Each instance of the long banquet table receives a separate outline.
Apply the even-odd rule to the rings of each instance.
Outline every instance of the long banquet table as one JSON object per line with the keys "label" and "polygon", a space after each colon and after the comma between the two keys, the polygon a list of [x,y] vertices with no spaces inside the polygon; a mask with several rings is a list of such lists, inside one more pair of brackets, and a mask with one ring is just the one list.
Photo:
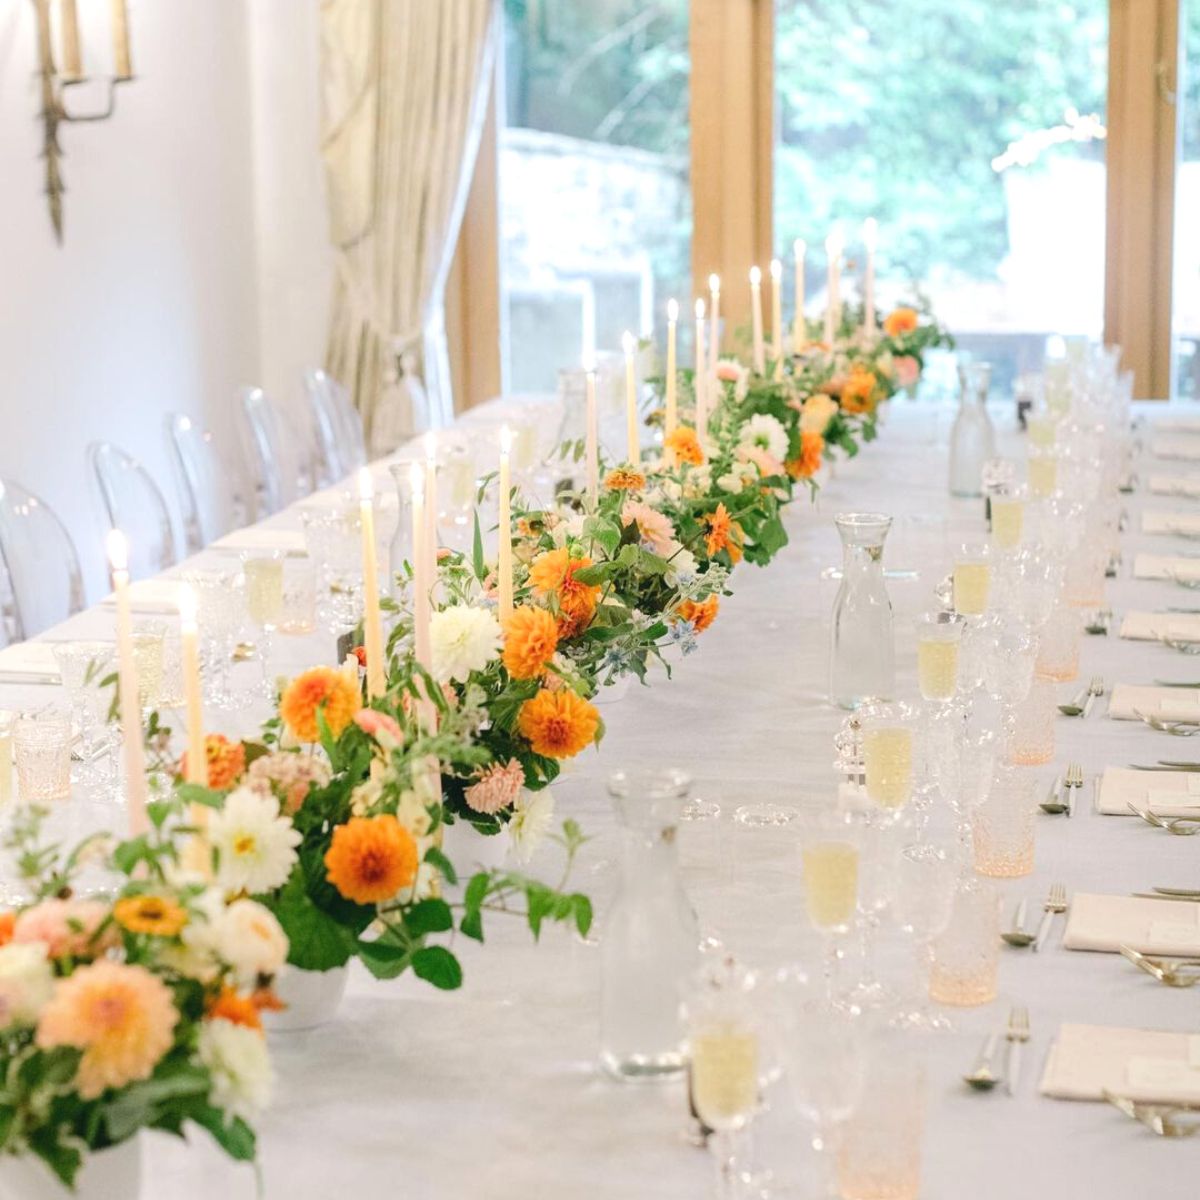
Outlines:
{"label": "long banquet table", "polygon": [[[268,1200],[399,1196],[409,1200],[654,1197],[693,1200],[708,1193],[711,1167],[704,1152],[685,1142],[683,1085],[629,1086],[610,1081],[597,1068],[599,950],[553,930],[535,947],[518,923],[491,922],[485,949],[462,945],[467,982],[459,993],[441,994],[412,979],[380,984],[356,968],[337,1020],[323,1029],[272,1036],[278,1094],[260,1125],[263,1190]],[[826,702],[828,621],[834,585],[819,576],[841,559],[831,516],[844,509],[879,509],[896,515],[888,561],[918,570],[919,579],[892,581],[901,686],[916,694],[912,615],[928,607],[954,532],[981,527],[978,502],[950,501],[946,487],[946,416],[923,402],[895,402],[880,440],[828,479],[815,508],[800,498],[787,518],[791,543],[767,570],[742,566],[716,623],[670,681],[660,677],[603,707],[608,734],[600,751],[584,753],[556,788],[559,815],[574,815],[592,836],[574,882],[597,898],[600,925],[614,886],[615,828],[605,795],[604,777],[621,765],[655,761],[688,766],[700,793],[723,806],[720,821],[688,824],[681,844],[686,879],[704,924],[751,964],[818,961],[803,915],[794,849],[787,836],[745,830],[730,819],[736,805],[760,798],[804,805],[807,777],[826,776],[841,715]],[[1014,1196],[1119,1199],[1150,1192],[1160,1200],[1196,1195],[1200,1141],[1166,1143],[1104,1105],[1049,1100],[1037,1090],[1050,1041],[1063,1021],[1181,1030],[1197,1028],[1196,993],[1163,988],[1115,955],[1064,952],[1056,935],[1044,953],[1004,951],[996,1002],[954,1013],[955,1032],[929,1036],[929,1087],[922,1196],[929,1200],[1013,1200]],[[1075,820],[1038,816],[1036,873],[1004,885],[1006,913],[1024,895],[1035,918],[1049,886],[1124,893],[1157,885],[1197,886],[1197,843],[1092,812],[1090,777],[1106,765],[1168,757],[1189,743],[1106,717],[1102,704],[1088,721],[1060,719],[1054,771],[1082,761],[1089,783]],[[144,1137],[145,1200],[249,1199],[257,1194],[253,1171],[233,1166],[197,1131],[188,1147],[160,1134]],[[1028,1005],[1033,1031],[1018,1096],[971,1094],[959,1080],[986,1033],[999,1028],[1013,1003]],[[1119,640],[1085,638],[1080,677],[1101,674],[1108,683],[1189,677],[1192,661],[1168,648]],[[1186,500],[1128,496],[1131,517],[1121,576],[1108,584],[1115,612],[1185,603],[1176,585],[1129,578],[1135,548],[1180,552],[1178,541],[1138,533],[1140,509],[1186,507]],[[756,1147],[762,1165],[803,1165],[808,1132],[781,1092],[761,1121]],[[280,639],[280,671],[331,659],[329,638]],[[112,611],[99,606],[46,633],[51,638],[111,636]],[[46,702],[48,689],[0,686],[0,708]],[[269,528],[299,529],[295,507],[270,520]],[[1012,453],[1018,435],[1009,428],[1001,440]]]}

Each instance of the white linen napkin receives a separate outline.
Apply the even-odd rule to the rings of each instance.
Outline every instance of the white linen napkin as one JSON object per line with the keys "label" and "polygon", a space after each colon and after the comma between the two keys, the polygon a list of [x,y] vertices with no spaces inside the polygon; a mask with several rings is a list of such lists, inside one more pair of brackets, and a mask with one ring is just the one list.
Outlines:
{"label": "white linen napkin", "polygon": [[1075,1100],[1103,1100],[1105,1091],[1144,1103],[1185,1103],[1200,1100],[1200,1038],[1194,1034],[1063,1023],[1048,1056],[1040,1087],[1043,1096]]}
{"label": "white linen napkin", "polygon": [[1155,437],[1151,443],[1151,453],[1159,458],[1195,461],[1200,461],[1200,436],[1173,435]]}
{"label": "white linen napkin", "polygon": [[1142,532],[1149,534],[1184,535],[1189,536],[1200,535],[1200,514],[1154,510],[1142,512]]}
{"label": "white linen napkin", "polygon": [[1159,640],[1164,637],[1181,642],[1200,642],[1200,614],[1181,614],[1162,612],[1131,611],[1125,615],[1120,628],[1120,638],[1131,640]]}
{"label": "white linen napkin", "polygon": [[60,670],[54,655],[52,643],[35,641],[25,641],[8,646],[0,651],[0,673],[60,676]]}
{"label": "white linen napkin", "polygon": [[1117,684],[1113,688],[1109,698],[1108,717],[1118,720],[1140,720],[1138,713],[1158,717],[1165,721],[1200,721],[1200,690],[1180,688]]}
{"label": "white linen napkin", "polygon": [[1087,893],[1077,893],[1071,901],[1062,941],[1064,949],[1117,953],[1124,944],[1147,954],[1178,956],[1200,955],[1200,903],[1185,901]]}
{"label": "white linen napkin", "polygon": [[1173,412],[1168,408],[1165,412],[1152,414],[1151,419],[1155,432],[1175,431],[1180,432],[1193,432],[1200,433],[1200,412],[1193,411]]}
{"label": "white linen napkin", "polygon": [[1105,768],[1101,780],[1097,808],[1102,815],[1133,816],[1128,807],[1129,802],[1140,808],[1147,808],[1155,814],[1165,818],[1200,815],[1200,772],[1172,771],[1143,771],[1111,766]]}
{"label": "white linen napkin", "polygon": [[230,533],[212,543],[211,548],[228,551],[276,550],[287,552],[302,552],[307,548],[303,531],[288,530],[259,526],[251,526]]}
{"label": "white linen napkin", "polygon": [[1166,580],[1176,577],[1183,580],[1200,582],[1200,557],[1159,555],[1140,553],[1135,556],[1133,574],[1136,579]]}
{"label": "white linen napkin", "polygon": [[1200,498],[1200,477],[1194,476],[1162,475],[1151,475],[1148,481],[1148,492],[1159,495],[1176,495],[1194,498]]}
{"label": "white linen napkin", "polygon": [[[169,615],[169,610],[177,610],[182,580],[174,578],[150,578],[130,583],[129,588],[129,596],[131,609],[160,612]],[[116,601],[115,593],[111,593],[100,602],[107,607],[115,607]]]}

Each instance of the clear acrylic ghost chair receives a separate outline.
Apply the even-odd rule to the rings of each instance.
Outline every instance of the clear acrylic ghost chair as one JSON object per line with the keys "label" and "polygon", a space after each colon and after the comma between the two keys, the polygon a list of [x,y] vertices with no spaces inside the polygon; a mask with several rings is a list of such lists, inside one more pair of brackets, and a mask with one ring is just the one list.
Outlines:
{"label": "clear acrylic ghost chair", "polygon": [[135,579],[157,574],[173,565],[177,560],[175,540],[170,514],[162,491],[142,464],[118,447],[106,442],[89,444],[87,455],[98,488],[108,527],[121,529],[130,541],[130,576]]}
{"label": "clear acrylic ghost chair", "polygon": [[0,576],[7,603],[0,601],[0,644],[32,637],[82,609],[84,601],[82,578],[76,548],[62,521],[39,498],[10,480],[0,480]]}
{"label": "clear acrylic ghost chair", "polygon": [[320,485],[330,486],[350,476],[368,462],[361,419],[344,388],[319,368],[304,371],[304,385],[321,473]]}
{"label": "clear acrylic ghost chair", "polygon": [[311,492],[313,485],[313,451],[305,445],[285,415],[260,387],[245,387],[240,393],[238,411],[238,427],[247,464],[251,471],[256,493],[255,517],[260,519],[275,513]]}
{"label": "clear acrylic ghost chair", "polygon": [[182,516],[186,553],[196,554],[214,540],[247,523],[244,501],[236,489],[210,432],[199,427],[186,414],[167,414],[165,424],[169,451],[173,466]]}

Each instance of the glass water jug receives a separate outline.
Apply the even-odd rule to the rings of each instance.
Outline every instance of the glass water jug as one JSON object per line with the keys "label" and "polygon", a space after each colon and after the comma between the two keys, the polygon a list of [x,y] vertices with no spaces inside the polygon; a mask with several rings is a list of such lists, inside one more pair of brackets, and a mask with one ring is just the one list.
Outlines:
{"label": "glass water jug", "polygon": [[890,699],[895,691],[895,659],[892,608],[884,580],[883,549],[892,518],[880,513],[841,513],[834,519],[844,548],[841,582],[833,607],[830,682],[832,703],[846,709],[854,709],[869,699]]}
{"label": "glass water jug", "polygon": [[990,364],[981,362],[959,365],[960,395],[959,410],[951,432],[950,451],[949,492],[959,497],[978,497],[983,494],[982,479],[984,463],[995,456],[995,441],[994,430],[986,408],[991,369]]}

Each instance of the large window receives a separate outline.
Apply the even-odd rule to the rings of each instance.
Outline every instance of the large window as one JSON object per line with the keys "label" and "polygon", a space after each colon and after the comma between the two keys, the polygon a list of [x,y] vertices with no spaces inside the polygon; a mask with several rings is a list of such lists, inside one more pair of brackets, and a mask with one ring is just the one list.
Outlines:
{"label": "large window", "polygon": [[961,347],[993,362],[996,385],[1004,388],[1017,372],[1040,366],[1048,334],[1101,335],[1103,311],[1105,182],[1104,154],[1108,0],[1011,0],[906,0],[902,16],[892,0],[776,0],[776,75],[779,106],[775,202],[777,243],[801,237],[817,250],[809,256],[809,296],[818,296],[825,267],[821,247],[827,229],[840,222],[850,257],[855,257],[860,225],[867,216],[879,220],[880,285],[915,284],[952,328]]}
{"label": "large window", "polygon": [[623,330],[647,334],[664,321],[666,298],[676,296],[685,310],[690,293],[691,200],[688,165],[688,4],[681,0],[506,0],[505,81],[499,163],[502,365],[506,391],[554,390],[557,369],[619,346]]}

